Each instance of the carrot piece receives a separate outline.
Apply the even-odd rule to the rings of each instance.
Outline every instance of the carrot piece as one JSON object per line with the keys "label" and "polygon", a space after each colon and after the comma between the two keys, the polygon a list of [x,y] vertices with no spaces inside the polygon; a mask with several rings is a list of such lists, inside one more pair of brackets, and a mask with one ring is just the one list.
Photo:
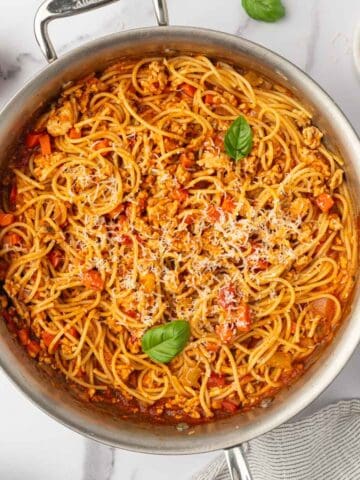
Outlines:
{"label": "carrot piece", "polygon": [[225,400],[222,401],[222,406],[224,410],[230,413],[235,413],[238,408],[238,405],[237,405],[233,402],[230,400],[225,399]]}
{"label": "carrot piece", "polygon": [[209,220],[213,223],[215,223],[220,220],[220,216],[221,216],[219,209],[215,206],[214,205],[210,205],[208,208],[207,212]]}
{"label": "carrot piece", "polygon": [[226,212],[231,213],[234,211],[235,207],[235,205],[233,197],[229,195],[226,195],[223,200],[221,206],[222,210]]}
{"label": "carrot piece", "polygon": [[226,384],[226,382],[224,376],[220,374],[214,373],[216,372],[211,372],[210,376],[207,382],[207,384],[209,388],[216,387],[223,388]]}
{"label": "carrot piece", "polygon": [[195,157],[193,153],[191,152],[187,152],[189,153],[182,153],[179,158],[181,165],[186,169],[192,168],[195,164]]}
{"label": "carrot piece", "polygon": [[210,94],[206,94],[204,98],[204,103],[208,105],[212,105],[214,102],[214,96]]}
{"label": "carrot piece", "polygon": [[191,97],[194,97],[195,93],[197,89],[193,86],[189,84],[185,83],[182,83],[180,86],[181,91],[185,94]]}
{"label": "carrot piece", "polygon": [[326,193],[321,193],[315,200],[317,205],[320,209],[322,212],[326,213],[333,207],[335,203],[333,199],[330,195]]}
{"label": "carrot piece", "polygon": [[18,330],[17,335],[21,344],[21,345],[26,346],[29,342],[30,340],[29,335],[29,331],[27,328],[23,328],[23,329]]}
{"label": "carrot piece", "polygon": [[63,259],[63,254],[60,250],[55,248],[56,249],[51,250],[49,254],[48,255],[48,259],[55,269],[59,266],[60,263]]}
{"label": "carrot piece", "polygon": [[171,195],[172,199],[176,200],[180,202],[183,202],[187,200],[189,196],[189,191],[184,188],[179,188],[173,190],[170,195]]}
{"label": "carrot piece", "polygon": [[43,134],[39,137],[39,141],[41,149],[41,153],[44,155],[50,155],[52,151],[51,146],[50,138],[49,134]]}
{"label": "carrot piece", "polygon": [[13,214],[9,213],[0,212],[0,226],[3,227],[7,226],[13,223],[15,218],[15,217]]}
{"label": "carrot piece", "polygon": [[[48,332],[44,330],[41,335],[42,339],[43,340],[46,347],[49,348],[53,341],[55,337],[55,335]],[[53,351],[54,351],[58,348],[59,344],[59,341],[58,341],[53,345],[52,350]]]}
{"label": "carrot piece", "polygon": [[97,270],[89,270],[84,273],[83,278],[83,282],[86,287],[95,290],[101,291],[104,287],[104,283],[100,274]]}
{"label": "carrot piece", "polygon": [[72,139],[77,139],[81,138],[81,131],[73,127],[73,128],[70,129],[69,133],[69,137]]}
{"label": "carrot piece", "polygon": [[40,344],[38,342],[31,340],[30,340],[27,346],[27,350],[29,355],[33,358],[36,358],[41,350]]}
{"label": "carrot piece", "polygon": [[241,303],[237,308],[235,313],[236,319],[236,326],[239,332],[240,331],[245,331],[245,332],[249,330],[251,325],[251,316],[250,309],[249,305],[245,303]]}
{"label": "carrot piece", "polygon": [[22,238],[17,234],[12,232],[6,234],[3,239],[4,244],[10,245],[11,246],[15,246],[20,244],[22,240]]}
{"label": "carrot piece", "polygon": [[39,144],[41,133],[31,132],[27,134],[25,140],[25,144],[27,148],[33,148]]}

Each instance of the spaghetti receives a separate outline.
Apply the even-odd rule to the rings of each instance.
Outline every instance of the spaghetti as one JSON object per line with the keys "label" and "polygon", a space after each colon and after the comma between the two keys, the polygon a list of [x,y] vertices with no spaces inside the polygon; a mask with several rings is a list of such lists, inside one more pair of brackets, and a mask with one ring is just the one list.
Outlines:
{"label": "spaghetti", "polygon": [[[125,414],[142,412],[160,421],[200,421],[266,404],[278,390],[296,379],[317,347],[330,341],[342,319],[345,306],[352,292],[357,265],[357,239],[354,211],[344,176],[342,159],[324,146],[321,131],[311,124],[311,115],[288,90],[257,74],[197,55],[120,61],[103,72],[66,85],[57,101],[38,119],[12,163],[5,181],[3,211],[0,215],[0,271],[4,289],[13,306],[6,307],[7,298],[3,297],[3,317],[33,358],[58,370],[91,401],[117,403]],[[166,365],[152,360],[141,349],[141,338],[150,328],[178,319],[189,321],[192,336],[182,352]],[[236,163],[224,151],[224,134],[240,114],[248,121],[254,137],[250,154]]]}

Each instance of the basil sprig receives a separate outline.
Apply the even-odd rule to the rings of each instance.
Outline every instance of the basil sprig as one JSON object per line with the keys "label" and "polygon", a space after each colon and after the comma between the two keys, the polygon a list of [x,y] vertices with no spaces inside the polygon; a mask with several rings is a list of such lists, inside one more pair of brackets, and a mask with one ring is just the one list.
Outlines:
{"label": "basil sprig", "polygon": [[188,322],[183,320],[177,320],[160,326],[149,329],[144,335],[142,339],[142,349],[151,359],[161,363],[168,363],[183,350],[190,337],[190,327]]}
{"label": "basil sprig", "polygon": [[249,16],[256,20],[268,22],[274,22],[284,17],[285,13],[285,9],[282,4],[281,0],[242,0],[242,5],[245,10]]}
{"label": "basil sprig", "polygon": [[236,161],[246,156],[250,153],[252,146],[253,140],[253,136],[251,128],[244,116],[239,116],[230,126],[226,133],[224,140],[224,144],[226,153],[232,158]]}

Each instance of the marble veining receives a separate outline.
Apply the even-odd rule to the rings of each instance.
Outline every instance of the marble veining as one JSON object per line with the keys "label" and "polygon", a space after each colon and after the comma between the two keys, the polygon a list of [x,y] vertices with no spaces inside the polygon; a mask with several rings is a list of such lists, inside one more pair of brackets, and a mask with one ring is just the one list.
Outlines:
{"label": "marble veining", "polygon": [[83,466],[83,480],[113,480],[113,475],[115,459],[115,452],[114,448],[102,445],[96,442],[88,440],[85,440],[85,452]]}
{"label": "marble veining", "polygon": [[[240,0],[168,0],[171,24],[196,26],[220,30],[235,34],[264,45],[289,59],[307,72],[322,85],[341,107],[360,133],[360,121],[359,80],[353,65],[352,50],[353,31],[360,22],[360,4],[358,0],[346,0],[346,9],[343,2],[320,0],[283,0],[287,10],[287,18],[275,24],[264,24],[249,19],[242,9]],[[0,369],[0,480],[7,480],[157,480],[188,480],[218,454],[214,453],[181,457],[148,455],[116,450],[84,438],[52,420],[30,403],[9,381]],[[1,0],[0,57],[0,108],[22,87],[24,83],[46,65],[33,36],[32,19],[41,0]],[[86,14],[54,22],[50,27],[50,34],[59,55],[94,38],[129,28],[156,25],[151,0],[121,0],[120,2]],[[335,400],[360,396],[360,380],[357,369],[360,362],[360,348],[336,380],[315,402],[298,416],[302,417]]]}
{"label": "marble veining", "polygon": [[309,32],[307,37],[306,46],[306,55],[305,60],[304,69],[307,73],[311,73],[312,68],[313,68],[316,56],[317,47],[318,39],[318,33],[320,26],[320,12],[315,3],[314,2],[311,11],[312,15],[311,16],[311,22]]}

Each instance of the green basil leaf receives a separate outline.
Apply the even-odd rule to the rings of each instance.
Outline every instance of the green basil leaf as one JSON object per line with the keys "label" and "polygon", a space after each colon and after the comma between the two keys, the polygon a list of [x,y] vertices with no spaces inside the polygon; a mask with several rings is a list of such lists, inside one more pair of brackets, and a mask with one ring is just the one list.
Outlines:
{"label": "green basil leaf", "polygon": [[170,361],[183,350],[190,337],[190,327],[188,322],[183,320],[176,320],[164,325],[163,325],[149,329],[144,335],[142,339],[142,350],[152,359],[161,363],[167,363]]}
{"label": "green basil leaf", "polygon": [[250,126],[244,116],[239,116],[230,126],[226,133],[224,140],[224,144],[226,153],[232,158],[236,160],[236,161],[248,155],[252,149],[253,137],[252,131]]}
{"label": "green basil leaf", "polygon": [[249,16],[256,20],[268,22],[274,22],[284,17],[285,13],[285,9],[282,4],[281,0],[242,0],[242,5],[245,10]]}

